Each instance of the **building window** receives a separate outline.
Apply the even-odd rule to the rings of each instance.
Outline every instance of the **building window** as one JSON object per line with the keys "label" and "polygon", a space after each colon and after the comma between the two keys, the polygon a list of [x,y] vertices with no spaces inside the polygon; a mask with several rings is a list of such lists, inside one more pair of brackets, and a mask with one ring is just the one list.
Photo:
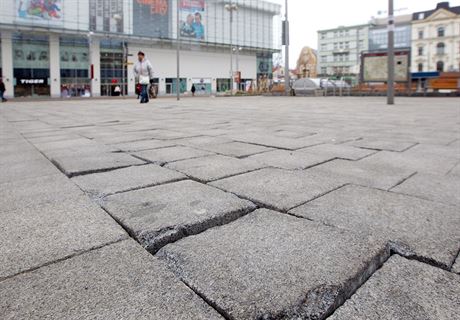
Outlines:
{"label": "building window", "polygon": [[327,49],[327,44],[323,44],[322,43],[321,48],[322,51],[326,51]]}
{"label": "building window", "polygon": [[334,43],[334,49],[337,49],[338,47],[338,43]]}
{"label": "building window", "polygon": [[444,27],[440,27],[437,29],[437,33],[438,37],[444,37],[445,35],[445,31]]}
{"label": "building window", "polygon": [[423,30],[419,30],[418,33],[418,39],[423,39],[424,37],[424,31]]}
{"label": "building window", "polygon": [[436,70],[439,72],[443,72],[444,70],[444,62],[442,61],[438,61],[436,65]]}
{"label": "building window", "polygon": [[423,56],[424,54],[424,48],[422,47],[418,47],[418,56]]}
{"label": "building window", "polygon": [[325,39],[326,37],[326,33],[321,33],[321,39]]}
{"label": "building window", "polygon": [[348,48],[350,47],[350,43],[349,42],[345,42],[345,48],[349,49]]}
{"label": "building window", "polygon": [[443,43],[438,43],[437,46],[437,53],[438,55],[442,55],[445,54],[445,44]]}
{"label": "building window", "polygon": [[418,20],[422,20],[425,19],[425,13],[419,13],[418,18]]}
{"label": "building window", "polygon": [[362,48],[360,49],[364,48],[364,40],[359,40],[359,48]]}
{"label": "building window", "polygon": [[321,56],[321,62],[324,62],[322,63],[327,62],[327,56]]}
{"label": "building window", "polygon": [[326,75],[327,73],[327,68],[326,67],[322,67],[321,69],[321,73],[322,75]]}
{"label": "building window", "polygon": [[419,63],[418,66],[418,72],[423,72],[423,63]]}

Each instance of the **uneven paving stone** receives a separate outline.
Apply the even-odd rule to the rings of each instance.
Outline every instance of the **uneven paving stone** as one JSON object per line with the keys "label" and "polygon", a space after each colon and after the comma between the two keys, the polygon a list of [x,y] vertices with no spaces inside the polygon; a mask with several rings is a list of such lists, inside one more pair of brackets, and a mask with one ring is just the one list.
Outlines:
{"label": "uneven paving stone", "polygon": [[241,134],[229,135],[229,138],[239,142],[250,143],[263,146],[289,150],[294,150],[311,146],[318,144],[331,142],[334,139],[331,137],[327,137],[320,135],[309,135],[305,137],[299,138],[295,138],[277,137],[273,135],[262,134],[256,133],[257,134],[251,133],[247,134]]}
{"label": "uneven paving stone", "polygon": [[416,145],[418,143],[413,141],[401,141],[393,139],[394,140],[385,140],[366,138],[365,139],[354,141],[349,144],[358,147],[376,150],[383,150],[397,152],[402,152]]}
{"label": "uneven paving stone", "polygon": [[75,177],[71,180],[77,184],[80,188],[94,196],[99,197],[111,194],[133,190],[181,180],[187,178],[182,174],[153,164],[151,165],[135,166],[111,171]]}
{"label": "uneven paving stone", "polygon": [[443,175],[447,174],[458,162],[458,160],[454,158],[426,154],[422,156],[405,152],[401,153],[382,151],[368,157],[360,161],[362,163],[381,167],[390,166],[397,167],[402,169],[411,170],[423,173]]}
{"label": "uneven paving stone", "polygon": [[122,153],[112,153],[101,152],[97,153],[87,154],[81,157],[67,156],[53,156],[50,160],[62,171],[69,177],[86,174],[94,173],[94,172],[110,170],[136,165],[144,164],[145,162],[130,155]]}
{"label": "uneven paving stone", "polygon": [[215,156],[211,156],[200,158],[191,159],[170,163],[165,167],[179,171],[194,179],[204,182],[209,182],[224,178],[256,170],[265,167],[265,165],[259,162],[248,159],[239,159],[217,155]]}
{"label": "uneven paving stone", "polygon": [[33,160],[25,162],[20,162],[12,164],[8,164],[0,165],[0,184],[20,180],[56,174],[57,172],[56,168],[47,160],[44,158],[37,160]]}
{"label": "uneven paving stone", "polygon": [[163,264],[146,252],[134,240],[126,240],[32,271],[0,282],[0,313],[4,319],[117,319],[222,319],[218,313],[210,307],[175,277]]}
{"label": "uneven paving stone", "polygon": [[391,190],[391,191],[399,193],[411,195],[434,201],[460,206],[460,179],[449,176],[442,176],[419,173],[413,176]]}
{"label": "uneven paving stone", "polygon": [[18,150],[13,151],[9,152],[3,152],[0,150],[1,157],[0,158],[0,166],[7,165],[12,165],[25,162],[29,162],[37,160],[45,160],[44,156],[35,150],[20,151]]}
{"label": "uneven paving stone", "polygon": [[322,144],[298,150],[298,152],[301,152],[334,158],[338,158],[343,159],[356,161],[366,157],[374,153],[374,150],[370,150],[364,149],[342,144]]}
{"label": "uneven paving stone", "polygon": [[308,170],[317,174],[326,173],[341,179],[347,183],[352,183],[387,190],[397,185],[415,173],[416,171],[412,169],[401,168],[397,167],[397,164],[383,164],[379,165],[374,163],[370,163],[364,162],[367,158],[359,161],[333,160],[310,169]]}
{"label": "uneven paving stone", "polygon": [[415,319],[438,320],[457,319],[460,308],[460,276],[420,262],[405,259],[396,255],[390,258],[352,297],[328,319],[335,320],[356,320],[379,319],[383,320],[404,319]]}
{"label": "uneven paving stone", "polygon": [[[177,143],[179,145],[194,147],[192,146],[198,146],[215,145],[224,144],[232,142],[232,140],[227,138],[216,136],[209,136],[201,135],[203,136],[198,136],[196,137],[173,140],[171,142]],[[201,132],[201,130],[198,131]]]}
{"label": "uneven paving stone", "polygon": [[429,144],[420,144],[406,151],[407,154],[412,154],[422,156],[428,155],[431,156],[438,156],[456,158],[454,159],[460,160],[460,146],[452,145],[447,146],[443,145]]}
{"label": "uneven paving stone", "polygon": [[371,233],[375,236],[391,242],[393,250],[406,257],[414,257],[434,263],[448,270],[453,263],[458,252],[460,240],[460,216],[456,207],[394,193],[358,186],[348,185],[297,208],[290,211],[291,214],[359,233]]}
{"label": "uneven paving stone", "polygon": [[176,241],[188,235],[196,234],[216,225],[221,225],[234,220],[255,209],[255,205],[248,201],[240,199],[233,195],[193,181],[183,181],[165,185],[128,192],[107,197],[101,205],[118,221],[150,252],[155,252],[168,243]]}
{"label": "uneven paving stone", "polygon": [[135,156],[155,164],[162,165],[166,163],[188,159],[197,158],[211,155],[215,155],[213,153],[188,147],[180,146],[173,146],[175,147],[160,148],[162,149],[149,150],[133,153]]}
{"label": "uneven paving stone", "polygon": [[257,145],[250,144],[238,142],[231,142],[229,143],[223,143],[219,144],[205,145],[200,147],[201,149],[213,152],[219,154],[234,157],[241,158],[256,154],[258,154],[269,151],[273,150],[273,148],[269,148]]}
{"label": "uneven paving stone", "polygon": [[196,236],[186,238],[173,244],[169,244],[158,252],[157,256],[167,262],[172,270],[186,283],[230,319],[323,319],[349,296],[353,293],[355,289],[387,259],[389,252],[385,244],[379,241],[306,220],[267,210],[258,210],[230,224],[209,230]]}
{"label": "uneven paving stone", "polygon": [[280,169],[268,168],[213,182],[210,185],[238,195],[243,198],[248,199],[265,207],[281,211],[286,211],[333,190],[345,184],[344,182],[325,174],[318,175],[309,171],[291,171]]}
{"label": "uneven paving stone", "polygon": [[134,152],[148,150],[153,149],[157,149],[167,147],[171,147],[176,145],[177,144],[171,141],[157,140],[140,140],[142,141],[128,142],[117,144],[112,145],[112,147],[119,149],[122,151],[127,152]]}
{"label": "uneven paving stone", "polygon": [[460,256],[458,257],[457,257],[456,261],[453,266],[452,268],[452,272],[454,272],[460,274]]}
{"label": "uneven paving stone", "polygon": [[43,202],[32,206],[6,211],[0,211],[0,269],[0,279],[52,262],[83,251],[125,238],[127,234],[109,215],[83,195],[78,197],[68,198],[61,201]]}
{"label": "uneven paving stone", "polygon": [[263,153],[248,157],[247,159],[259,162],[269,166],[283,169],[294,170],[299,170],[308,168],[328,161],[334,159],[334,157],[329,155],[321,155],[310,153],[292,151],[280,150],[276,150]]}
{"label": "uneven paving stone", "polygon": [[30,179],[19,179],[6,183],[0,184],[1,195],[0,200],[0,212],[14,210],[22,208],[33,208],[39,204],[44,203],[50,203],[63,201],[64,199],[73,198],[83,195],[83,192],[76,186],[68,180],[69,179],[56,169],[54,169],[54,174],[45,176],[29,178]]}

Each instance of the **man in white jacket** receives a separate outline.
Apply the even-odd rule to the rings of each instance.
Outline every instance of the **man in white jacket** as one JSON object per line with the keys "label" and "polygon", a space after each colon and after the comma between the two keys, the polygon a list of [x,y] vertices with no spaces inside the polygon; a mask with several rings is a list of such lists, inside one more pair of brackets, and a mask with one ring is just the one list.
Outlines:
{"label": "man in white jacket", "polygon": [[138,77],[138,82],[141,86],[141,99],[140,103],[149,103],[148,89],[148,85],[153,81],[153,68],[150,62],[145,58],[145,54],[140,50],[138,53],[138,60],[134,66],[134,74],[137,79]]}

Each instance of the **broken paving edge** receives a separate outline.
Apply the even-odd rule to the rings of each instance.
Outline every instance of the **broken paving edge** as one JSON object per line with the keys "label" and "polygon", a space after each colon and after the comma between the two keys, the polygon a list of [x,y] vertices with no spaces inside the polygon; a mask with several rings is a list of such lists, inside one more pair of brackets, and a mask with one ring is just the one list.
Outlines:
{"label": "broken paving edge", "polygon": [[[156,254],[160,249],[169,244],[180,240],[189,236],[197,235],[209,229],[225,225],[230,223],[258,209],[257,205],[251,205],[241,210],[232,211],[220,216],[216,216],[204,221],[189,224],[172,226],[164,228],[160,230],[152,231],[141,231],[137,232],[127,226],[125,227],[122,222],[117,220],[114,216],[111,215],[125,230],[149,252],[152,254]],[[109,211],[103,208],[106,212],[110,214]]]}

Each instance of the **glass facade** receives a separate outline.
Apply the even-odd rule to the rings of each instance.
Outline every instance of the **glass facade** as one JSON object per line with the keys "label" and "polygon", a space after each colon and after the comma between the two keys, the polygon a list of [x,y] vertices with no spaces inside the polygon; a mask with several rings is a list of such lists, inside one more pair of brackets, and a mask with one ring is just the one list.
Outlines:
{"label": "glass facade", "polygon": [[49,68],[50,64],[49,55],[49,41],[47,36],[41,36],[18,33],[13,34],[13,65],[14,87],[14,95],[17,97],[40,96],[50,96],[50,91],[49,82],[50,72]]}
{"label": "glass facade", "polygon": [[88,39],[82,38],[78,38],[60,37],[60,65],[61,87],[61,97],[68,97],[89,96],[90,94],[89,63],[89,46]]}
{"label": "glass facade", "polygon": [[[386,28],[381,28],[377,29],[369,29],[369,50],[376,50],[387,49],[388,45],[388,32]],[[406,48],[411,47],[411,28],[410,24],[405,26],[397,26],[395,29],[395,48]]]}
{"label": "glass facade", "polygon": [[125,43],[121,41],[110,39],[106,40],[102,40],[100,44],[100,58],[101,80],[101,95],[106,96],[113,96],[116,87],[119,85],[123,92],[127,92],[127,85],[126,81],[127,77],[127,69],[125,52]]}

